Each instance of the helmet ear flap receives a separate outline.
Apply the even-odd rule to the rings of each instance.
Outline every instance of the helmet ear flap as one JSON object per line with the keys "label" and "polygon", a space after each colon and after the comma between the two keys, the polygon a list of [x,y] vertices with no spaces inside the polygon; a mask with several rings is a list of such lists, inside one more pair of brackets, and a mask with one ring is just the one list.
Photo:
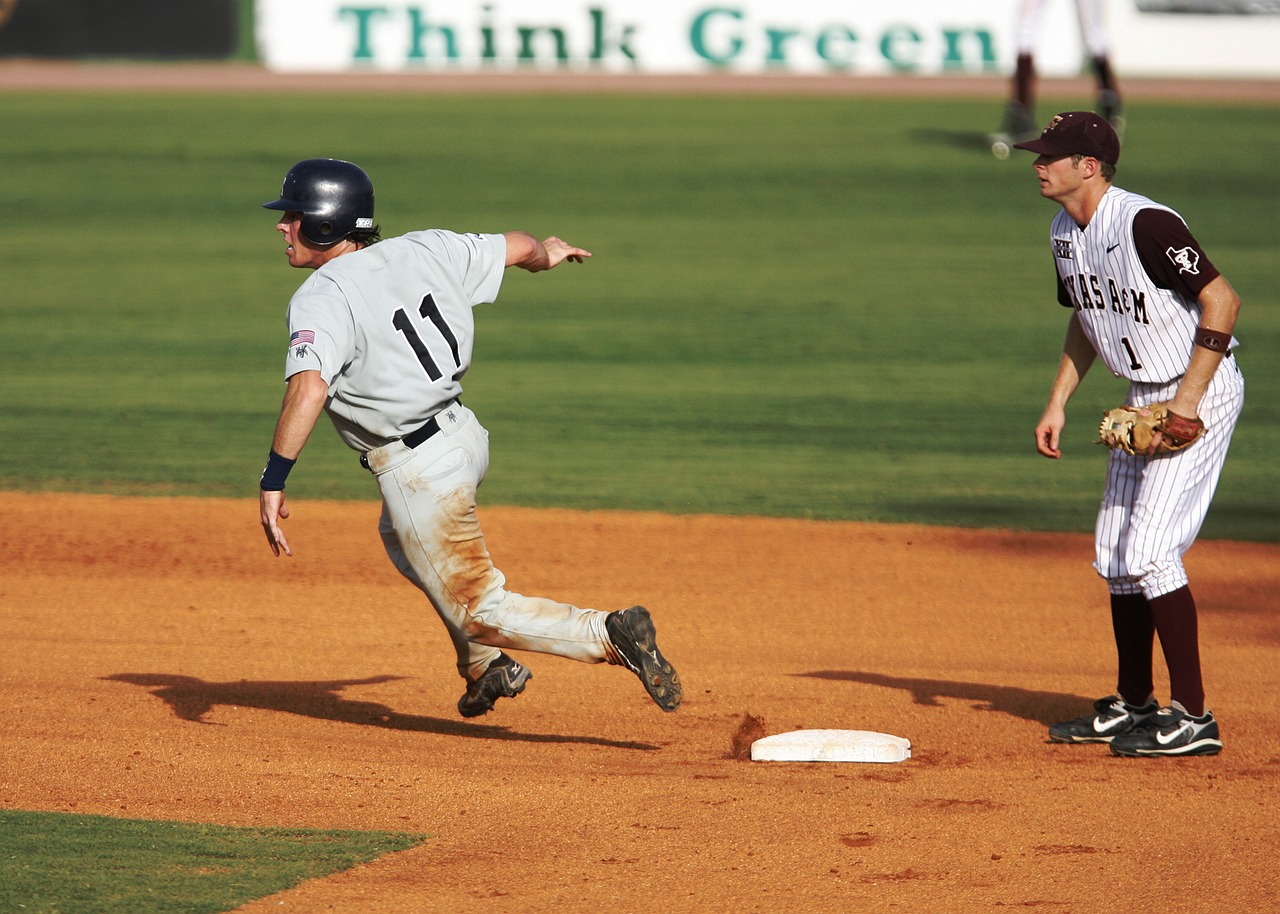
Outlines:
{"label": "helmet ear flap", "polygon": [[317,245],[326,246],[340,240],[342,236],[335,237],[335,231],[333,223],[327,219],[323,220],[317,218],[304,216],[300,228],[302,233],[308,240]]}
{"label": "helmet ear flap", "polygon": [[323,247],[337,243],[354,232],[373,227],[374,203],[374,187],[367,174],[356,164],[336,159],[308,159],[295,164],[285,177],[279,199],[262,204],[263,208],[301,212],[300,232],[312,244]]}

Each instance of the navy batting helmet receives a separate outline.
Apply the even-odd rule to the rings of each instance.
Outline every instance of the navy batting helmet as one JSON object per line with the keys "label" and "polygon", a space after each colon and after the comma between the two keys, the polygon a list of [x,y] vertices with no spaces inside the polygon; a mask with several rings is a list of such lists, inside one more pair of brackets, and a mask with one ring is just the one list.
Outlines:
{"label": "navy batting helmet", "polygon": [[263,208],[302,213],[301,234],[318,247],[331,245],[356,232],[374,230],[374,187],[368,175],[356,164],[336,159],[315,158],[301,161],[294,165],[285,176],[279,198],[262,204]]}

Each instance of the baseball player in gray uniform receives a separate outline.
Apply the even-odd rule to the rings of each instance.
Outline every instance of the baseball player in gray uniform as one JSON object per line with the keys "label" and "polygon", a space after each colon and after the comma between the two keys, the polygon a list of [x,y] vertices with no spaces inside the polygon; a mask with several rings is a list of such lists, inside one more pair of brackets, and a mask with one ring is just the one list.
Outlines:
{"label": "baseball player in gray uniform", "polygon": [[[1110,450],[1105,489],[1096,524],[1096,571],[1107,581],[1118,660],[1117,693],[1095,702],[1093,713],[1050,727],[1050,740],[1064,742],[1109,742],[1114,755],[1163,756],[1214,754],[1222,748],[1218,722],[1205,706],[1198,642],[1197,612],[1181,557],[1192,544],[1207,513],[1244,400],[1244,380],[1232,351],[1240,299],[1204,253],[1180,216],[1169,208],[1112,185],[1121,145],[1111,125],[1096,113],[1076,111],[1055,116],[1039,137],[1016,146],[1038,154],[1033,164],[1043,196],[1061,205],[1050,230],[1059,302],[1072,310],[1059,368],[1035,434],[1036,447],[1043,456],[1058,459],[1067,403],[1095,359],[1128,384],[1128,405],[1167,403],[1172,418],[1201,432],[1190,446],[1176,452],[1159,452],[1159,434],[1144,454]],[[1161,707],[1153,695],[1153,642],[1158,633],[1172,688],[1170,705]]]}
{"label": "baseball player in gray uniform", "polygon": [[591,257],[591,253],[553,236],[540,241],[522,230],[496,234],[460,234],[443,230],[418,231],[383,240],[374,219],[374,188],[367,174],[355,164],[334,159],[307,159],[287,172],[279,198],[262,205],[282,213],[277,225],[290,266],[313,271],[293,296],[288,307],[287,387],[260,488],[260,520],[273,553],[293,554],[280,523],[290,516],[284,495],[285,481],[323,411],[377,482],[383,500],[380,534],[393,565],[426,595],[450,634],[466,689],[457,707],[464,718],[487,714],[498,699],[522,693],[532,673],[502,648],[548,653],[584,662],[624,665],[638,676],[654,702],[665,711],[676,710],[683,696],[677,673],[657,648],[653,619],[642,605],[608,613],[512,592],[491,559],[476,514],[476,492],[489,467],[488,433],[461,399],[461,380],[471,363],[474,338],[473,306],[494,301],[508,266],[538,272]]}

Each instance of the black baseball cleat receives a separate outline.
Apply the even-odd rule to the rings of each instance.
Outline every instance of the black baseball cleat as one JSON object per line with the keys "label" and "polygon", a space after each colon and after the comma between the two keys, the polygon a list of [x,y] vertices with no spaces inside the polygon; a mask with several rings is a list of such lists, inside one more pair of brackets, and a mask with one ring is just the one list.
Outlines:
{"label": "black baseball cleat", "polygon": [[682,688],[676,671],[660,652],[656,643],[656,631],[648,610],[641,605],[607,614],[605,621],[606,630],[617,657],[638,676],[651,698],[663,711],[675,711],[682,703]]}
{"label": "black baseball cleat", "polygon": [[1034,120],[1032,113],[1021,103],[1014,101],[1010,101],[1007,106],[1002,121],[1000,132],[1020,141],[1033,138],[1039,135],[1040,131]]}
{"label": "black baseball cleat", "polygon": [[1113,90],[1102,90],[1099,94],[1097,102],[1097,113],[1110,123],[1118,138],[1123,142],[1125,126],[1125,121],[1121,99],[1118,93]]}
{"label": "black baseball cleat", "polygon": [[1132,731],[1154,717],[1160,706],[1153,700],[1139,708],[1127,704],[1119,696],[1111,695],[1094,701],[1094,713],[1052,725],[1049,729],[1049,740],[1055,742],[1078,743],[1111,743],[1115,737]]}
{"label": "black baseball cleat", "polygon": [[1150,716],[1145,723],[1122,735],[1116,737],[1111,743],[1112,755],[1127,757],[1186,756],[1211,755],[1219,753],[1223,747],[1218,724],[1211,711],[1206,710],[1201,717],[1192,717],[1178,707],[1167,707]]}
{"label": "black baseball cleat", "polygon": [[458,711],[465,719],[483,715],[492,710],[497,700],[503,697],[513,698],[522,692],[532,675],[530,670],[504,653],[500,653],[499,657],[490,664],[478,679],[468,683],[466,691],[458,703]]}
{"label": "black baseball cleat", "polygon": [[1014,144],[1037,137],[1040,132],[1031,115],[1024,106],[1015,101],[1010,101],[1007,107],[999,131],[988,135],[992,154],[998,159],[1004,160],[1010,156]]}

